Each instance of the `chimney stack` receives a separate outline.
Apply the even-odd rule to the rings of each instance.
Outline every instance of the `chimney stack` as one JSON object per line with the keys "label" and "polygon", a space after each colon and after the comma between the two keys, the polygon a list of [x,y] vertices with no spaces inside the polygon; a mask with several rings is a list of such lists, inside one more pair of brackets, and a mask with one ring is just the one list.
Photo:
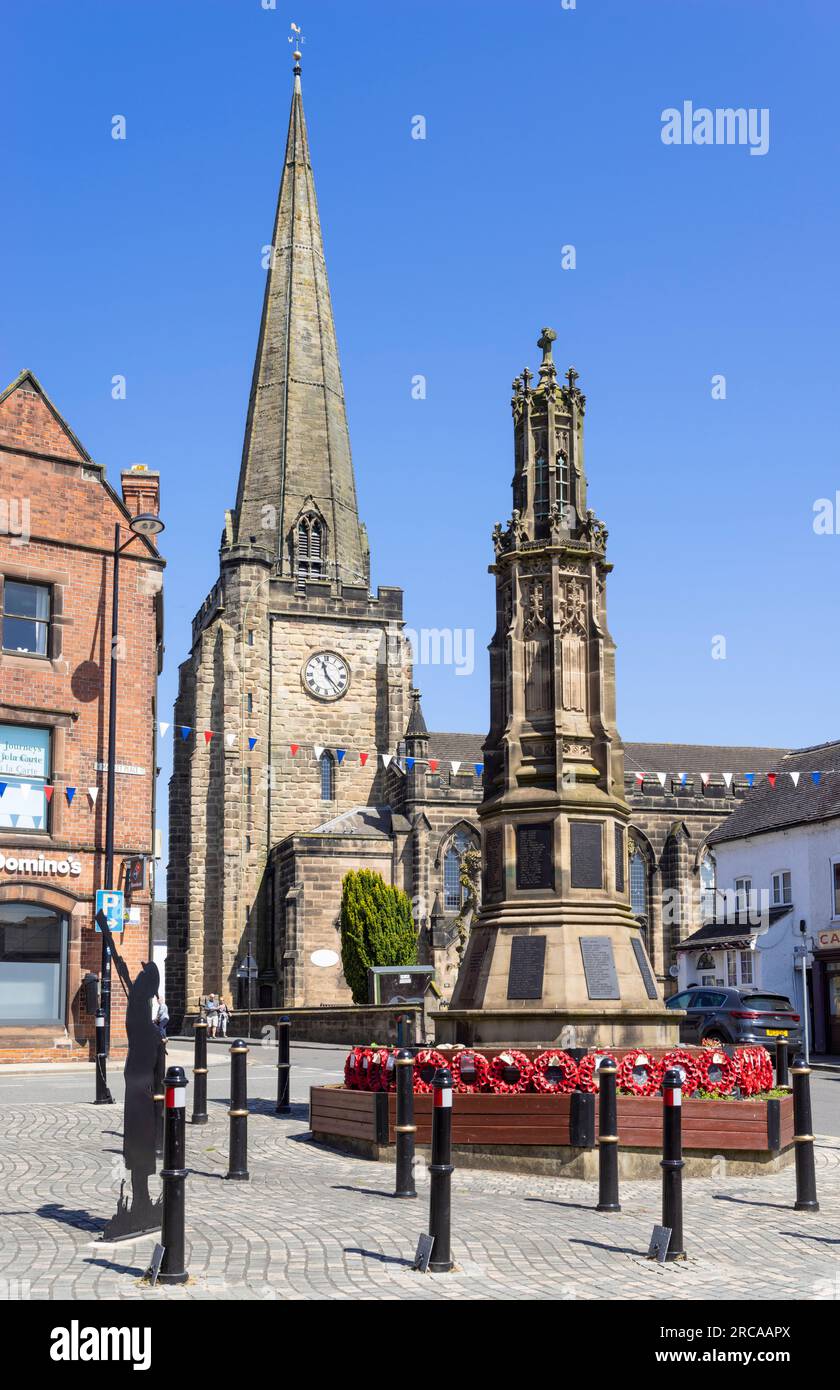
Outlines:
{"label": "chimney stack", "polygon": [[159,514],[159,505],[160,475],[158,471],[150,470],[144,465],[137,464],[121,472],[122,499],[129,513],[133,516],[143,513]]}

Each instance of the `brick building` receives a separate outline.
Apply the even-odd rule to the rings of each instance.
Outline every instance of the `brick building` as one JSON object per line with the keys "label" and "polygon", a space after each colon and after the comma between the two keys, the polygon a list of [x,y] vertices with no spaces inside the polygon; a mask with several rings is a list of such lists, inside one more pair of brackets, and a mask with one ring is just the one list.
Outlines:
{"label": "brick building", "polygon": [[[100,971],[101,939],[93,924],[95,891],[103,885],[108,746],[108,692],[111,640],[111,603],[115,525],[121,526],[115,810],[115,865],[122,875],[129,860],[145,860],[144,886],[132,895],[121,949],[133,973],[149,957],[155,779],[155,700],[162,650],[162,561],[152,541],[129,530],[132,515],[158,511],[158,474],[137,468],[122,473],[122,499],[108,483],[103,466],[93,461],[32,374],[24,371],[0,396],[0,922],[0,1060],[51,1060],[90,1055],[94,1023],[86,1009],[82,977]],[[124,1040],[124,996],[115,975],[112,999],[112,1042],[117,1051]]]}

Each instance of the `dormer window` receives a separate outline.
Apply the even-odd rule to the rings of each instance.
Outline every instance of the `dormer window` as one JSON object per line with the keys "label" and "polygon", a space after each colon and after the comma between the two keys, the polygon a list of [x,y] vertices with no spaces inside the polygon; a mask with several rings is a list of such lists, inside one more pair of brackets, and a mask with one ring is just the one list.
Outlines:
{"label": "dormer window", "polygon": [[325,572],[325,529],[323,521],[313,513],[306,513],[299,519],[296,536],[297,568],[298,577],[304,579],[323,579]]}

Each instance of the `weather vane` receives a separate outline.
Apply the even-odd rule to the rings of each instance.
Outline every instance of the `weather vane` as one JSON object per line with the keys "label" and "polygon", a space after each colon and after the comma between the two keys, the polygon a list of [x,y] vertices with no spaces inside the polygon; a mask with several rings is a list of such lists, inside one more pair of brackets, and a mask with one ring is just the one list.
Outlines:
{"label": "weather vane", "polygon": [[290,27],[292,31],[288,38],[288,42],[294,45],[295,50],[292,56],[298,61],[301,57],[300,49],[305,40],[300,28],[297,24],[291,23]]}

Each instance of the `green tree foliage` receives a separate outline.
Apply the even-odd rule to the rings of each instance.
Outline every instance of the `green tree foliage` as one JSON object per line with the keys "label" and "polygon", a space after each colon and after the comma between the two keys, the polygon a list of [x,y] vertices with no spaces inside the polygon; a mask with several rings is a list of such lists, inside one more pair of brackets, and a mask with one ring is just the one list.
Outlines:
{"label": "green tree foliage", "polygon": [[386,883],[380,874],[369,870],[349,871],[343,879],[340,919],[342,968],[356,1004],[368,1003],[367,969],[372,966],[411,965],[417,961],[417,938],[409,896],[403,891]]}

